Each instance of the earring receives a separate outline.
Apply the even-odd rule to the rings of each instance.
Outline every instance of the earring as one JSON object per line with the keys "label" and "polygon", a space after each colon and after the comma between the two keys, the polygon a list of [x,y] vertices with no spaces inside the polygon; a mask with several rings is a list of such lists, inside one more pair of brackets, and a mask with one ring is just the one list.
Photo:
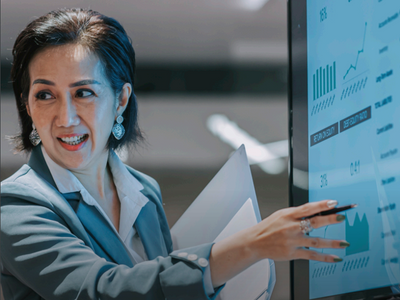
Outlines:
{"label": "earring", "polygon": [[117,117],[116,121],[117,123],[113,125],[112,132],[114,136],[117,140],[120,140],[123,136],[125,134],[125,130],[122,124],[120,123],[122,123],[124,119],[121,114],[120,116]]}
{"label": "earring", "polygon": [[40,136],[39,136],[35,126],[33,122],[32,124],[32,127],[33,129],[30,134],[29,137],[30,142],[34,145],[32,146],[37,146],[41,141]]}

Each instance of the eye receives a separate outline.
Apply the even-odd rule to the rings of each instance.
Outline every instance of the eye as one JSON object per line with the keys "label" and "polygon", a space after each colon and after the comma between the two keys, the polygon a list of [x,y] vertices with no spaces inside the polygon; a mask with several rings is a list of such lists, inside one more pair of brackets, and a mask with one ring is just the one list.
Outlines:
{"label": "eye", "polygon": [[91,96],[95,94],[92,91],[88,90],[78,90],[76,93],[76,97],[82,98],[86,98]]}
{"label": "eye", "polygon": [[41,100],[48,100],[53,98],[53,97],[50,93],[46,92],[40,92],[36,94],[35,97],[36,99]]}

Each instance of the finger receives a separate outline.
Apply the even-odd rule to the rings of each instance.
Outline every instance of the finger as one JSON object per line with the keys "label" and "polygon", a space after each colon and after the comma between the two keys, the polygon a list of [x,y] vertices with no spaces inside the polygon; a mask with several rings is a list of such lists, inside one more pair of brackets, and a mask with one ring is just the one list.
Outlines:
{"label": "finger", "polygon": [[329,210],[335,207],[339,203],[335,200],[325,200],[321,201],[315,202],[305,204],[295,208],[293,211],[293,216],[296,218],[302,218],[316,214],[323,211]]}
{"label": "finger", "polygon": [[335,215],[322,216],[318,216],[310,218],[309,219],[310,223],[313,228],[318,228],[333,224],[337,224],[342,222],[346,219],[345,215],[337,214],[333,214]]}
{"label": "finger", "polygon": [[346,248],[351,245],[346,241],[344,240],[335,240],[319,238],[304,236],[305,237],[301,239],[298,244],[299,245],[303,247],[316,248],[329,248],[336,249],[334,248],[341,249]]}
{"label": "finger", "polygon": [[318,261],[330,263],[335,263],[340,262],[343,260],[341,258],[335,255],[326,254],[300,248],[296,250],[295,255],[297,259],[315,260]]}

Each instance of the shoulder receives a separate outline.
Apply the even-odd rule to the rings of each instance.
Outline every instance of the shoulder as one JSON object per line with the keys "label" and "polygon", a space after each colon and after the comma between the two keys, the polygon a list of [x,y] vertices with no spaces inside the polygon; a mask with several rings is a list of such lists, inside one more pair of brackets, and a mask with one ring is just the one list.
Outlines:
{"label": "shoulder", "polygon": [[58,214],[63,216],[68,215],[70,218],[70,215],[73,211],[69,204],[56,188],[47,181],[44,178],[28,165],[23,165],[16,173],[1,182],[1,207],[3,208],[8,205],[16,205],[16,203],[28,203],[31,205],[37,205],[46,207]]}
{"label": "shoulder", "polygon": [[19,170],[9,177],[1,182],[1,197],[15,197],[29,199],[36,199],[39,201],[46,202],[46,195],[51,187],[50,185],[46,186],[46,182],[29,166],[25,164]]}
{"label": "shoulder", "polygon": [[150,190],[155,193],[161,198],[161,194],[159,185],[157,181],[153,178],[150,176],[132,168],[131,166],[125,165],[127,169],[131,174],[133,176],[142,184],[145,190]]}
{"label": "shoulder", "polygon": [[20,178],[21,177],[27,174],[31,169],[27,164],[24,164],[21,168],[12,175],[11,176],[7,178],[0,182],[2,183],[0,184],[14,182]]}
{"label": "shoulder", "polygon": [[[68,230],[72,232],[87,244],[90,245],[90,241],[83,226],[72,207],[59,191],[28,165],[24,165],[14,174],[1,182],[1,220],[0,233],[9,237],[19,232],[20,228],[28,224],[39,224],[38,221],[41,220],[47,224],[53,226],[67,226]],[[40,227],[27,226],[33,230]]]}

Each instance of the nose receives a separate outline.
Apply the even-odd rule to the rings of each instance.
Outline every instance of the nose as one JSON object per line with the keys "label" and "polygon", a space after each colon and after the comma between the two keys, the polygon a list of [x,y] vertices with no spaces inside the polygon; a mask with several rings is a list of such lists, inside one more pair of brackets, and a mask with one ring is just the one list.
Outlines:
{"label": "nose", "polygon": [[66,127],[75,126],[79,125],[80,121],[80,119],[78,115],[77,116],[77,112],[75,104],[71,98],[72,97],[64,97],[60,102],[57,116],[57,120],[56,125],[60,127]]}

